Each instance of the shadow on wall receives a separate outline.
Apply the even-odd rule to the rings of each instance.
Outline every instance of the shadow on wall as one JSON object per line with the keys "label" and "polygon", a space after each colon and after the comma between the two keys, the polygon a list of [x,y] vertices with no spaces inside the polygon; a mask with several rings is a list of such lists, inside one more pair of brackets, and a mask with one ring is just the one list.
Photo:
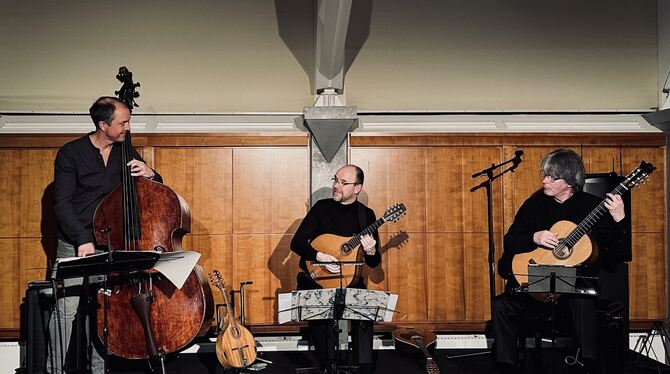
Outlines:
{"label": "shadow on wall", "polygon": [[295,220],[285,232],[270,256],[267,263],[268,268],[271,272],[279,281],[279,287],[274,290],[273,310],[275,314],[272,319],[275,319],[278,311],[278,295],[282,293],[287,293],[296,289],[296,274],[300,271],[299,264],[300,257],[290,250],[290,244],[294,234],[302,220]]}
{"label": "shadow on wall", "polygon": [[[277,17],[278,31],[279,36],[294,56],[309,78],[311,94],[316,94],[315,79],[315,65],[316,9],[314,0],[275,0],[275,8]],[[372,0],[354,0],[352,5],[347,36],[345,43],[345,76],[369,35],[372,9]]]}

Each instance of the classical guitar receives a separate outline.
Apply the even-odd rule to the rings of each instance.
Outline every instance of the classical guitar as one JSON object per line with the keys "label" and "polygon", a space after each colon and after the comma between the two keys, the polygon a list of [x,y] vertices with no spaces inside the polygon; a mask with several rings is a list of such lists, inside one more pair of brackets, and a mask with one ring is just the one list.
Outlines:
{"label": "classical guitar", "polygon": [[[311,246],[318,251],[334,256],[340,261],[363,261],[360,237],[372,233],[385,223],[391,221],[396,221],[402,217],[406,211],[404,204],[400,203],[392,206],[384,213],[382,217],[356,235],[351,237],[345,237],[332,234],[322,234],[310,242]],[[317,283],[325,288],[335,288],[340,286],[340,273],[331,273],[322,266],[308,265],[310,277]],[[342,278],[343,276],[342,285],[347,286],[353,284],[359,280],[362,274],[362,270],[360,266],[345,266],[341,266]]]}
{"label": "classical guitar", "polygon": [[212,283],[221,291],[227,310],[227,316],[221,323],[219,332],[216,343],[216,354],[219,361],[225,369],[236,368],[243,368],[249,366],[256,360],[257,354],[254,337],[245,327],[239,324],[236,318],[232,307],[228,300],[226,289],[223,281],[218,271],[214,270],[210,275]]}
{"label": "classical guitar", "polygon": [[431,331],[415,329],[411,327],[407,328],[400,328],[393,331],[392,335],[394,339],[396,349],[411,354],[418,352],[422,353],[426,361],[426,374],[440,374],[439,368],[429,351],[430,347],[434,346],[437,338],[435,334]]}
{"label": "classical guitar", "polygon": [[[575,266],[596,258],[598,252],[593,250],[592,244],[587,234],[600,219],[608,212],[603,200],[578,226],[569,221],[559,221],[552,226],[550,231],[558,235],[559,243],[554,249],[540,247],[530,252],[515,255],[512,260],[512,271],[519,284],[523,285],[528,283],[528,264]],[[622,195],[632,188],[646,181],[655,168],[652,164],[642,161],[638,167],[630,173],[624,179],[611,193],[618,195]]]}

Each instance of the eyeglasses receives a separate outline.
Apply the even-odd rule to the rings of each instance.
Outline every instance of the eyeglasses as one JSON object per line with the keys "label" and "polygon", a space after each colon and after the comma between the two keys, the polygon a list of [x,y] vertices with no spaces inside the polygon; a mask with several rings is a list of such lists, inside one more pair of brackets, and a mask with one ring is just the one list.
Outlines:
{"label": "eyeglasses", "polygon": [[360,183],[354,182],[345,182],[347,181],[340,179],[336,179],[338,178],[334,177],[332,178],[331,178],[333,185],[338,185],[338,184],[342,186],[352,185],[356,185]]}
{"label": "eyeglasses", "polygon": [[552,183],[558,180],[562,179],[564,178],[558,178],[551,175],[547,175],[542,172],[540,174],[543,180],[546,178],[547,178],[550,183]]}

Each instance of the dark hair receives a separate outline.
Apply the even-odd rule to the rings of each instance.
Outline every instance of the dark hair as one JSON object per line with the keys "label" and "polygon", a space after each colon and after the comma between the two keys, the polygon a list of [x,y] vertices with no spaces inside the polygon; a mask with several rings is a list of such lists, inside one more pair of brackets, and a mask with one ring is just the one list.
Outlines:
{"label": "dark hair", "polygon": [[122,101],[117,98],[109,96],[104,96],[97,99],[92,105],[89,109],[90,116],[97,131],[99,122],[102,121],[108,124],[112,122],[114,118],[114,113],[117,107],[123,107],[127,108],[126,104]]}
{"label": "dark hair", "polygon": [[544,156],[541,162],[541,170],[545,176],[550,176],[556,179],[564,179],[572,188],[575,193],[579,191],[584,187],[585,171],[582,159],[576,152],[568,149],[557,149]]}
{"label": "dark hair", "polygon": [[353,167],[355,169],[356,175],[356,179],[355,183],[362,185],[363,185],[364,181],[364,173],[362,169],[356,165],[350,164],[349,166]]}

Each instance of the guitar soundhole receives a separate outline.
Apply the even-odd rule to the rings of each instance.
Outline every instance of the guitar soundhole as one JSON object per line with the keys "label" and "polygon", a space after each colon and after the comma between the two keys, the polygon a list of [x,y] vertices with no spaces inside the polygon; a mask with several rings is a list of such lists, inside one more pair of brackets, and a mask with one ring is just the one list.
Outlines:
{"label": "guitar soundhole", "polygon": [[569,247],[563,243],[560,243],[556,249],[555,248],[554,253],[557,258],[562,260],[568,258],[571,254],[573,249]]}
{"label": "guitar soundhole", "polygon": [[342,254],[346,255],[351,252],[352,248],[348,243],[346,243],[342,245],[340,249],[341,249]]}

